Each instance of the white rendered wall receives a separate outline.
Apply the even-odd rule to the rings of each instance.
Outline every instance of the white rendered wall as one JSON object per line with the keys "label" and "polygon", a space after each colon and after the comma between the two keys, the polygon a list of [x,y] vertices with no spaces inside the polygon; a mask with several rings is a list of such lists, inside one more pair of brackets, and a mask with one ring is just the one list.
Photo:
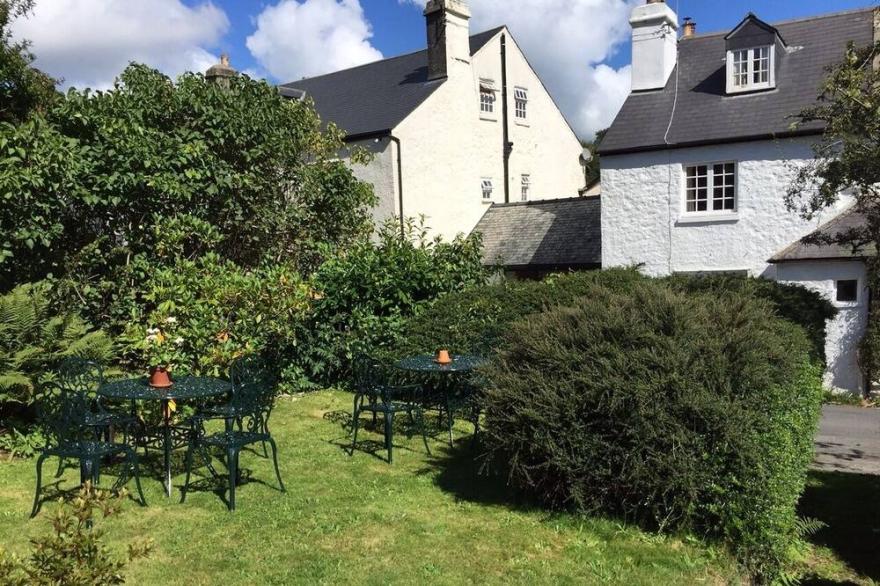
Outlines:
{"label": "white rendered wall", "polygon": [[[812,159],[811,138],[730,144],[602,157],[602,243],[603,267],[643,264],[646,274],[664,275],[676,272],[721,271],[746,271],[753,276],[775,277],[775,266],[767,263],[769,258],[837,214],[849,202],[843,201],[833,210],[828,210],[819,219],[808,222],[785,209],[784,197],[798,167]],[[700,220],[684,214],[684,165],[715,162],[737,162],[737,212],[722,220],[710,218]]]}
{"label": "white rendered wall", "polygon": [[[838,392],[861,393],[863,389],[863,381],[858,362],[858,346],[866,327],[868,314],[868,292],[866,286],[866,273],[864,263],[857,261],[805,261],[779,264],[777,271],[777,279],[784,282],[798,284],[819,292],[835,304],[839,312],[835,319],[828,322],[826,329],[826,350],[827,368],[824,379],[827,387]],[[859,300],[855,303],[836,303],[836,280],[859,280]]]}
{"label": "white rendered wall", "polygon": [[[397,186],[396,145],[387,137],[350,143],[339,153],[340,157],[348,161],[349,165],[357,179],[372,184],[379,203],[373,210],[373,217],[377,227],[389,218],[399,214],[399,203]],[[350,163],[350,151],[355,148],[363,148],[373,155],[372,161],[368,165]]]}
{"label": "white rendered wall", "polygon": [[[404,188],[404,214],[410,216],[425,215],[433,233],[448,237],[470,232],[489,206],[482,198],[481,177],[491,178],[495,186],[492,202],[504,202],[501,108],[500,33],[474,56],[472,70],[466,75],[450,76],[437,91],[393,131],[402,141]],[[579,141],[508,33],[507,37],[510,140],[515,143],[510,165],[510,200],[520,201],[522,173],[531,176],[531,199],[575,197],[584,184],[584,177],[579,158],[582,151]],[[494,120],[481,119],[479,104],[479,78],[493,79],[499,91]],[[528,118],[527,125],[516,124],[514,112],[514,89],[517,85],[529,90]]]}

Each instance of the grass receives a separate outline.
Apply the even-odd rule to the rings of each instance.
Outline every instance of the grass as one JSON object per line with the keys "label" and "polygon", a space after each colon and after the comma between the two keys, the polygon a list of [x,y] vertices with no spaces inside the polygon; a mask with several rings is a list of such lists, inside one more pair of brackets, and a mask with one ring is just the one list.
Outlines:
{"label": "grass", "polygon": [[[323,391],[293,400],[281,400],[271,425],[280,447],[280,466],[289,492],[278,493],[269,461],[253,453],[241,456],[247,482],[237,490],[238,511],[230,515],[220,497],[208,487],[191,494],[182,506],[176,496],[166,501],[158,479],[145,480],[147,509],[128,502],[122,515],[104,522],[108,542],[121,554],[128,543],[145,536],[155,540],[155,550],[148,559],[135,561],[128,569],[128,581],[139,584],[365,583],[597,583],[638,584],[725,583],[738,575],[728,557],[699,543],[648,534],[615,522],[548,513],[514,502],[502,482],[478,476],[466,437],[454,451],[444,445],[440,429],[431,445],[435,457],[428,457],[418,436],[397,435],[394,466],[383,462],[384,451],[370,453],[382,436],[368,431],[363,434],[365,451],[346,454],[349,394]],[[26,552],[28,538],[47,532],[55,503],[47,503],[37,520],[27,520],[35,477],[31,460],[0,465],[0,545],[19,553]],[[62,488],[73,488],[77,474],[70,468],[62,479]]]}
{"label": "grass", "polygon": [[[283,584],[308,583],[399,584],[425,583],[454,584],[548,583],[559,584],[711,584],[742,583],[742,577],[728,555],[695,539],[658,536],[612,520],[580,517],[536,509],[512,496],[502,480],[478,475],[465,425],[458,430],[456,448],[448,448],[439,429],[431,445],[434,456],[428,457],[418,435],[408,439],[402,428],[395,438],[395,464],[385,464],[380,434],[365,430],[360,452],[347,456],[350,394],[329,391],[281,401],[273,417],[272,428],[279,445],[281,470],[289,492],[278,493],[269,461],[254,453],[242,454],[246,482],[237,490],[238,512],[227,513],[220,488],[204,480],[183,506],[178,503],[181,474],[174,478],[177,489],[171,500],[164,499],[155,460],[145,481],[147,509],[128,502],[122,515],[100,523],[107,532],[106,542],[121,556],[129,543],[148,536],[156,543],[151,557],[131,563],[126,576],[133,584]],[[804,502],[804,514],[820,519],[832,526],[814,536],[819,546],[808,554],[814,583],[868,583],[877,576],[876,534],[870,534],[860,503],[869,503],[876,515],[879,491],[875,479],[852,479],[816,474]],[[47,533],[56,503],[48,502],[37,519],[28,521],[34,478],[32,460],[0,464],[0,546],[24,554],[30,537]],[[58,488],[74,488],[77,473],[68,468]],[[838,498],[846,499],[845,508],[837,507]],[[862,541],[861,545],[850,543],[850,535]]]}

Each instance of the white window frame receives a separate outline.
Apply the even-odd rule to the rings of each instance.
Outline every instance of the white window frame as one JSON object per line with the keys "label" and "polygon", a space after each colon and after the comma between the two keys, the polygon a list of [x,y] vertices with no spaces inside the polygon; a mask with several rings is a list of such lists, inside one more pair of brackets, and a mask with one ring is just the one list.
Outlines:
{"label": "white window frame", "polygon": [[[682,165],[682,206],[681,218],[686,219],[728,219],[737,217],[739,206],[739,171],[738,164],[734,161],[717,161],[711,162],[686,163]],[[699,174],[695,178],[696,184],[693,188],[689,184],[689,170],[706,166],[706,210],[695,209],[692,211],[688,209],[689,197],[692,190],[699,190]],[[731,186],[733,190],[733,209],[725,208],[723,202],[728,198],[724,192],[721,196],[722,209],[715,209],[715,188],[724,189]],[[726,185],[726,178],[729,174],[724,167],[729,165],[733,167],[732,178],[733,186]],[[723,166],[721,174],[715,173],[715,166]],[[723,182],[719,185],[715,183],[720,175]],[[694,199],[696,209],[700,200]]]}
{"label": "white window frame", "polygon": [[479,84],[479,100],[480,116],[482,119],[495,120],[496,118],[497,91],[493,81],[488,79],[480,79]]}
{"label": "white window frame", "polygon": [[481,178],[481,183],[482,201],[485,203],[491,203],[493,200],[494,186],[492,178],[486,177]]}
{"label": "white window frame", "polygon": [[531,174],[521,174],[521,201],[525,202],[530,201],[531,187]]}
{"label": "white window frame", "polygon": [[515,120],[524,121],[528,120],[528,105],[529,101],[528,94],[528,89],[523,87],[514,87]]}
{"label": "white window frame", "polygon": [[[750,92],[775,88],[775,45],[764,45],[742,49],[727,51],[727,93],[732,94]],[[767,80],[755,82],[754,77],[756,72],[755,65],[756,61],[755,56],[756,51],[768,50],[767,67],[768,65]],[[738,74],[746,77],[746,84],[737,84],[736,66],[739,55],[746,54],[745,69]]]}

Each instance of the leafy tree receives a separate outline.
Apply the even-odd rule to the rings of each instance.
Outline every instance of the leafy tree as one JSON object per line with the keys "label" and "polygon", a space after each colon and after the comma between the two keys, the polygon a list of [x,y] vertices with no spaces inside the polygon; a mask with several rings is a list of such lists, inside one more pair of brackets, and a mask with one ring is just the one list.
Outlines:
{"label": "leafy tree", "polygon": [[880,371],[880,309],[878,295],[880,288],[880,265],[874,255],[880,243],[880,71],[877,67],[880,45],[858,48],[850,43],[843,61],[832,68],[822,87],[819,104],[800,113],[798,117],[798,125],[824,126],[823,138],[814,146],[815,158],[811,163],[800,170],[788,191],[786,201],[788,208],[799,213],[806,219],[812,219],[821,211],[837,202],[843,191],[855,198],[854,210],[865,219],[860,225],[839,233],[811,239],[815,244],[841,244],[851,246],[853,251],[872,255],[868,261],[869,285],[873,294],[870,323],[862,347],[860,359],[864,368],[871,373]]}
{"label": "leafy tree", "polygon": [[370,230],[368,209],[375,199],[369,186],[356,180],[350,170],[335,157],[343,135],[333,127],[322,133],[319,117],[310,105],[284,98],[269,84],[240,75],[231,80],[228,88],[211,83],[199,74],[184,74],[176,83],[157,71],[135,63],[125,70],[110,92],[71,91],[42,118],[0,133],[0,192],[7,201],[0,213],[0,288],[52,274],[70,276],[71,293],[88,303],[91,315],[101,315],[123,282],[135,283],[139,277],[130,273],[133,258],[156,259],[157,235],[169,222],[209,225],[219,237],[207,243],[194,238],[181,244],[191,256],[213,252],[244,267],[255,267],[265,261],[283,261],[308,269],[321,259],[317,251],[323,245],[344,246]]}
{"label": "leafy tree", "polygon": [[592,141],[582,140],[581,145],[591,153],[592,157],[587,163],[585,167],[585,180],[587,186],[600,179],[600,175],[601,167],[599,150],[602,140],[609,129],[604,129],[597,132],[596,135]]}
{"label": "leafy tree", "polygon": [[52,102],[56,96],[55,80],[31,66],[35,57],[29,52],[29,43],[25,41],[14,42],[12,38],[11,25],[14,20],[26,16],[33,8],[35,0],[0,0],[0,122],[17,123],[25,120],[32,111],[41,109]]}

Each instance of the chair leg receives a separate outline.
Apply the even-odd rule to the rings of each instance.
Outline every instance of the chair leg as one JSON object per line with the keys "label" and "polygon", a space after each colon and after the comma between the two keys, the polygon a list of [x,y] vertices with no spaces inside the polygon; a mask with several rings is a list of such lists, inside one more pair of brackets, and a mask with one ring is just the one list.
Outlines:
{"label": "chair leg", "polygon": [[450,402],[447,396],[446,407],[446,411],[447,421],[449,440],[449,445],[452,446],[454,445],[453,430],[454,421],[453,417],[453,413]]}
{"label": "chair leg", "polygon": [[185,502],[191,476],[194,446],[193,446],[192,442],[187,448],[185,460],[185,472],[186,470],[185,481],[182,490],[181,499],[181,503]]}
{"label": "chair leg", "polygon": [[228,507],[230,511],[235,511],[236,506],[235,497],[238,472],[238,450],[235,448],[231,448],[227,450],[227,464],[229,476],[229,498]]}
{"label": "chair leg", "polygon": [[385,429],[384,427],[385,445],[388,455],[388,460],[389,464],[393,463],[393,421],[394,415],[393,411],[386,411],[384,414]]}
{"label": "chair leg", "polygon": [[432,455],[430,449],[428,442],[423,409],[417,407],[416,411],[417,415],[417,424],[419,428],[427,454],[430,456]]}
{"label": "chair leg", "polygon": [[126,456],[132,469],[136,487],[142,506],[148,506],[142,489],[140,479],[138,458],[135,450],[128,449],[126,452]]}
{"label": "chair leg", "polygon": [[354,414],[352,425],[353,429],[353,438],[351,447],[349,453],[350,456],[353,456],[354,451],[356,447],[357,442],[357,438],[359,426],[360,410],[356,407]]}
{"label": "chair leg", "polygon": [[272,455],[276,474],[277,478],[280,488],[281,492],[287,492],[285,487],[282,480],[279,469],[277,455],[277,446],[274,440],[270,436],[267,440],[272,449]]}
{"label": "chair leg", "polygon": [[42,481],[42,467],[46,458],[46,454],[41,454],[38,459],[36,465],[36,492],[31,514],[31,518],[35,517],[39,511],[40,507],[41,479]]}
{"label": "chair leg", "polygon": [[59,478],[63,475],[65,460],[64,458],[59,457],[59,461],[57,469],[55,474],[55,478]]}

